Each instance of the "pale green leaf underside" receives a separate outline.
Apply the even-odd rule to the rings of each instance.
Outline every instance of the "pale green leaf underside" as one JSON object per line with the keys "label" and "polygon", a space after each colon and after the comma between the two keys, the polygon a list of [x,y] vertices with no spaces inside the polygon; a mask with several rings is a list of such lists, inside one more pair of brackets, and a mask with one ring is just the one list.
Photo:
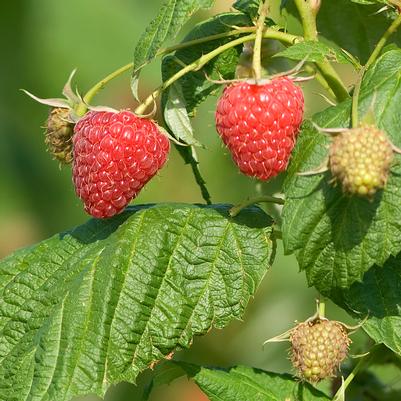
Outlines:
{"label": "pale green leaf underside", "polygon": [[367,317],[367,321],[363,325],[364,330],[378,343],[382,343],[401,356],[401,255],[389,259],[383,267],[374,266],[365,274],[362,282],[354,283],[349,290],[343,292],[336,302],[351,313],[355,317],[361,320]]}
{"label": "pale green leaf underside", "polygon": [[[383,265],[390,255],[397,255],[401,250],[401,169],[399,164],[394,164],[385,191],[379,191],[373,200],[343,195],[341,188],[330,183],[331,177],[330,173],[306,176],[298,176],[297,172],[310,171],[320,166],[327,156],[329,140],[326,136],[317,132],[310,123],[305,123],[294,153],[287,180],[285,184],[286,201],[283,213],[283,234],[286,253],[296,252],[301,269],[305,268],[310,286],[314,284],[322,293],[331,296],[340,288],[348,288],[355,280],[360,280],[365,272],[374,264]],[[401,142],[400,130],[401,124],[401,115],[398,110],[401,99],[401,50],[386,52],[368,72],[362,86],[360,108],[361,117],[368,109],[373,108],[378,126],[386,131],[393,142],[399,146]],[[326,127],[349,127],[350,111],[350,101],[337,106],[318,114],[314,119],[318,125]]]}
{"label": "pale green leaf underside", "polygon": [[212,369],[186,364],[180,364],[180,365],[208,397],[212,401],[282,401],[289,400],[306,401],[329,400],[329,397],[307,384],[303,384],[299,380],[287,374],[280,374],[268,372],[253,368],[242,366],[235,367],[227,370],[219,369]]}
{"label": "pale green leaf underside", "polygon": [[168,92],[167,99],[164,110],[164,119],[167,125],[177,139],[184,142],[189,145],[198,146],[202,146],[201,143],[194,138],[194,134],[190,119],[185,106],[185,100],[179,82],[175,82],[170,88]]}
{"label": "pale green leaf underside", "polygon": [[223,205],[211,207],[176,204],[164,204],[153,206],[131,208],[115,218],[107,220],[92,220],[74,230],[53,237],[33,247],[17,252],[0,263],[0,399],[10,401],[36,400],[67,401],[75,395],[93,393],[103,395],[109,385],[124,380],[133,381],[140,372],[178,348],[190,346],[193,336],[204,333],[212,327],[223,327],[232,319],[241,317],[245,307],[271,263],[274,251],[271,239],[271,219],[258,208],[247,209],[236,219],[228,218],[228,207]]}

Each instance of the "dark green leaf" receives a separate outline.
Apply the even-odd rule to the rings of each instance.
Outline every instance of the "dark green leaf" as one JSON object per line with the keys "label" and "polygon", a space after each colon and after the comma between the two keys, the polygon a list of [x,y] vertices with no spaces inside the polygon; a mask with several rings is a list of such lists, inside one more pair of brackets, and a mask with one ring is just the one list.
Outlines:
{"label": "dark green leaf", "polygon": [[[235,71],[241,50],[241,46],[238,48],[232,48],[222,53],[207,64],[202,70],[188,73],[179,80],[185,101],[188,113],[192,114],[197,106],[210,95],[218,90],[221,85],[216,84],[207,79],[209,78],[216,79],[230,79],[234,78]],[[163,82],[183,68],[183,65],[191,64],[203,55],[226,43],[233,38],[223,38],[176,51],[173,55],[168,56],[163,59],[162,68]],[[249,17],[238,13],[224,13],[216,16],[197,25],[183,41],[195,40],[207,36],[231,31],[233,26],[248,26],[250,23]],[[163,104],[165,104],[167,95],[166,91],[163,96]]]}
{"label": "dark green leaf", "polygon": [[280,374],[268,372],[253,368],[242,366],[235,367],[227,370],[223,369],[213,369],[181,363],[178,363],[198,385],[205,394],[209,397],[210,401],[237,401],[241,400],[258,401],[283,401],[287,400],[308,401],[327,400],[331,399],[323,393],[308,384],[300,382],[299,379],[287,374]]}
{"label": "dark green leaf", "polygon": [[272,220],[258,208],[246,209],[236,220],[228,217],[228,206],[218,205],[211,207],[177,204],[130,207],[121,215],[105,220],[93,220],[74,230],[53,237],[33,247],[17,252],[0,263],[0,399],[10,401],[33,400],[66,401],[79,394],[95,393],[102,396],[111,384],[123,381],[134,381],[138,374],[156,362],[171,355],[176,349],[190,347],[193,336],[206,333],[212,326],[222,328],[231,320],[242,316],[245,307],[270,265],[274,254],[274,246],[270,238]]}
{"label": "dark green leaf", "polygon": [[233,8],[244,13],[244,14],[248,14],[253,20],[257,18],[259,9],[261,2],[260,0],[238,0],[233,4]]}
{"label": "dark green leaf", "polygon": [[[329,139],[324,135],[317,132],[310,123],[305,123],[295,150],[285,185],[286,200],[283,212],[283,235],[286,252],[290,253],[295,251],[301,268],[306,270],[309,284],[315,286],[324,294],[333,296],[337,288],[347,288],[355,281],[361,279],[366,271],[374,264],[382,265],[389,257],[401,251],[401,168],[399,164],[394,165],[385,190],[378,192],[373,200],[343,195],[341,187],[332,185],[330,173],[300,176],[296,173],[314,170],[322,165],[328,154]],[[394,143],[400,145],[401,115],[398,110],[401,99],[401,50],[386,52],[368,72],[362,84],[360,104],[360,112],[361,116],[373,107],[378,126],[384,129]],[[348,127],[350,123],[350,100],[338,106],[330,108],[314,117],[316,124],[325,127]]]}
{"label": "dark green leaf", "polygon": [[156,55],[158,51],[167,39],[171,39],[175,37],[182,27],[197,10],[204,8],[210,8],[213,4],[215,0],[165,0],[160,9],[159,13],[156,17],[149,25],[138,41],[134,53],[134,61],[133,74],[131,82],[131,87],[135,98],[139,98],[137,92],[138,87],[139,69],[153,59]]}
{"label": "dark green leaf", "polygon": [[335,299],[338,304],[348,311],[354,316],[362,320],[363,318],[368,317],[367,321],[364,323],[363,328],[376,342],[384,344],[399,355],[401,355],[401,254],[396,257],[392,257],[385,263],[383,267],[374,266],[365,274],[361,283],[354,283],[349,290],[343,291],[341,295]]}
{"label": "dark green leaf", "polygon": [[[377,13],[381,8],[383,4],[369,5],[362,6],[347,0],[330,0],[328,1],[322,1],[322,5],[318,15],[318,30],[320,34],[348,51],[363,63],[365,63],[378,42],[380,38],[392,22],[386,13]],[[398,33],[389,39],[401,45],[401,33]],[[348,21],[348,23],[339,23],[339,21]]]}
{"label": "dark green leaf", "polygon": [[[322,0],[321,7],[317,19],[317,26],[319,34],[341,48],[345,49],[364,64],[367,60],[380,38],[392,22],[393,13],[385,12],[378,13],[382,8],[383,4],[363,5],[349,0]],[[288,1],[285,5],[288,11],[295,15],[299,16],[293,1]],[[393,41],[401,46],[401,31],[389,38]]]}

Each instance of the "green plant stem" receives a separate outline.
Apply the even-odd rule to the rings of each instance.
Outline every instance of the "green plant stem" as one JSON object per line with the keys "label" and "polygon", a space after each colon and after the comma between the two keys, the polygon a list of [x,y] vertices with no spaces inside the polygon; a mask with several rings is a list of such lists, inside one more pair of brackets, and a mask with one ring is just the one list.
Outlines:
{"label": "green plant stem", "polygon": [[260,80],[262,77],[261,54],[264,25],[268,12],[268,1],[270,0],[265,0],[263,4],[261,4],[259,11],[259,17],[256,24],[256,35],[254,44],[252,65],[254,74],[256,80]]}
{"label": "green plant stem", "polygon": [[[304,39],[312,41],[318,41],[317,27],[316,22],[316,13],[311,6],[310,0],[294,0],[296,6],[300,15],[304,32]],[[316,62],[315,64],[335,95],[338,101],[342,101],[349,98],[349,94],[343,82],[335,70],[329,62],[325,61],[326,62]]]}
{"label": "green plant stem", "polygon": [[283,205],[285,201],[284,199],[266,195],[249,199],[245,201],[240,204],[235,206],[230,209],[230,216],[233,217],[237,216],[243,209],[251,205],[258,203],[266,202],[269,203],[275,203],[281,205]]}
{"label": "green plant stem", "polygon": [[[154,91],[135,109],[135,113],[139,115],[143,114],[147,108],[151,105],[160,94],[171,85],[187,73],[200,70],[202,67],[215,57],[227,50],[240,44],[250,41],[255,40],[257,34],[251,34],[234,40],[227,43],[202,56],[176,73],[168,79],[158,88]],[[267,38],[276,39],[285,43],[294,43],[300,38],[297,36],[267,28],[263,33],[263,38]]]}
{"label": "green plant stem", "polygon": [[[161,49],[157,52],[156,56],[162,56],[172,52],[199,44],[219,39],[256,31],[256,27],[241,27],[230,31],[212,35],[201,38],[188,41],[172,46]],[[83,98],[83,102],[78,106],[76,111],[78,115],[83,115],[87,110],[87,106],[98,92],[105,87],[108,82],[121,75],[132,68],[135,65],[131,62],[112,72],[89,89]],[[144,65],[138,68],[138,69],[142,68]]]}
{"label": "green plant stem", "polygon": [[380,344],[375,346],[370,350],[369,354],[364,357],[360,359],[353,369],[351,373],[349,374],[344,382],[333,398],[333,401],[335,401],[340,400],[341,394],[344,390],[345,391],[350,384],[362,368],[366,367],[369,363],[371,363],[375,356],[379,354],[380,350],[382,349],[382,345]]}
{"label": "green plant stem", "polygon": [[390,36],[395,33],[401,24],[401,13],[393,22],[385,32],[376,45],[374,49],[366,63],[360,72],[358,80],[355,86],[352,102],[352,127],[357,127],[359,122],[358,110],[359,98],[362,81],[366,72],[373,63],[375,62]]}

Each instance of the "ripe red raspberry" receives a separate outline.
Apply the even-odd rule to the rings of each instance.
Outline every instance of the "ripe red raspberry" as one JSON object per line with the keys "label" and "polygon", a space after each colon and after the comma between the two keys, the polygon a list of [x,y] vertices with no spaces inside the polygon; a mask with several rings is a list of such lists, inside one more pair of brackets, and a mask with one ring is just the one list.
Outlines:
{"label": "ripe red raspberry", "polygon": [[73,140],[73,180],[77,195],[83,200],[86,211],[93,216],[99,218],[110,217],[122,211],[131,200],[136,197],[143,186],[153,177],[166,161],[170,148],[169,140],[159,129],[155,123],[148,119],[139,117],[129,111],[114,112],[96,111],[90,111],[75,126]]}
{"label": "ripe red raspberry", "polygon": [[216,128],[232,155],[234,161],[244,174],[264,180],[268,180],[286,169],[303,116],[304,100],[302,90],[294,84],[292,80],[286,77],[280,77],[257,84],[245,81],[227,86],[217,104],[216,117]]}

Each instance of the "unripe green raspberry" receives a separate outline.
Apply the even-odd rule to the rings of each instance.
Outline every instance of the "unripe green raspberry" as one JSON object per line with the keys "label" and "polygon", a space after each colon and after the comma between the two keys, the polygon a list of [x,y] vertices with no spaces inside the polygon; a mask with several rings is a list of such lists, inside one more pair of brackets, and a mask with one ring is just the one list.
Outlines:
{"label": "unripe green raspberry", "polygon": [[372,196],[381,188],[385,186],[393,159],[393,149],[391,143],[384,132],[373,126],[367,125],[357,127],[336,135],[330,147],[329,158],[330,169],[334,178],[342,185],[344,191],[352,195],[367,196]]}
{"label": "unripe green raspberry", "polygon": [[291,356],[292,364],[296,369],[300,378],[312,383],[316,383],[323,379],[335,376],[339,368],[341,362],[346,358],[351,341],[344,326],[338,322],[319,318],[298,324],[291,332],[290,339],[292,345],[291,352]]}
{"label": "unripe green raspberry", "polygon": [[72,137],[74,132],[73,130],[74,124],[69,119],[70,110],[66,108],[56,107],[57,108],[52,108],[46,123],[46,133],[45,142],[49,151],[54,157],[56,159],[62,163],[67,164],[72,163]]}

